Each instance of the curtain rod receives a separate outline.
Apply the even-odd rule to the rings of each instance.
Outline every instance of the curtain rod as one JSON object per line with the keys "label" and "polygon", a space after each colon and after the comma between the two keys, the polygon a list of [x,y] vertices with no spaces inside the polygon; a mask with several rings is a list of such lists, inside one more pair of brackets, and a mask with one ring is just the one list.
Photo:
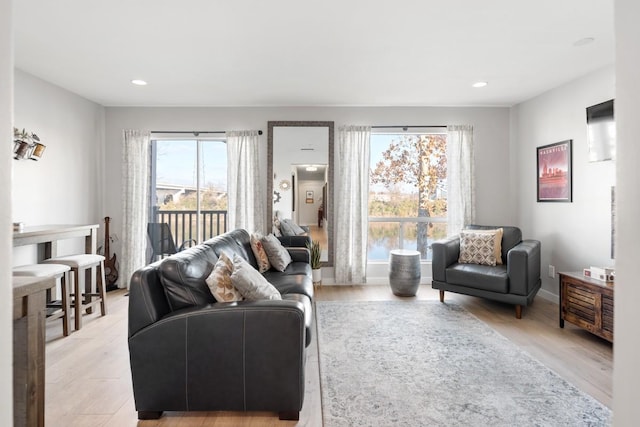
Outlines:
{"label": "curtain rod", "polygon": [[[177,134],[185,134],[190,133],[194,135],[194,136],[198,136],[201,134],[223,134],[227,132],[228,131],[151,131],[151,133]],[[258,134],[261,135],[263,134],[262,130],[258,130]]]}
{"label": "curtain rod", "polygon": [[381,128],[400,128],[404,130],[407,130],[411,128],[447,128],[447,125],[393,125],[389,126],[371,126],[372,129]]}

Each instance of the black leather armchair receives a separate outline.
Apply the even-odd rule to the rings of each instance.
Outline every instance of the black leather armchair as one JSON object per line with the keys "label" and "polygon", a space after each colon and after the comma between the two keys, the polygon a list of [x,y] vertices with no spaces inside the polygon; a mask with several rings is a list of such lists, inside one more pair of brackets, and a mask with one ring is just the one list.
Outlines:
{"label": "black leather armchair", "polygon": [[460,250],[460,236],[455,236],[434,242],[432,246],[432,288],[440,290],[440,301],[444,302],[444,292],[448,291],[491,299],[515,305],[516,313],[516,318],[520,319],[522,315],[522,307],[531,304],[541,285],[540,273],[541,269],[540,249],[542,244],[536,240],[522,240],[522,234],[520,228],[507,226],[491,226],[469,225],[467,229],[492,229],[503,228],[502,249],[501,255],[503,264],[494,266],[471,264],[463,264],[458,262]]}

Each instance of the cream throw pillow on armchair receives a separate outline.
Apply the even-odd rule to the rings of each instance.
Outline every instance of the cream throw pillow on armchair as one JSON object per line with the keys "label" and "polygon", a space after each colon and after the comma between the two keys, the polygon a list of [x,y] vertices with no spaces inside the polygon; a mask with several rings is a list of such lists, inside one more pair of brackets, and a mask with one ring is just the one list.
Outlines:
{"label": "cream throw pillow on armchair", "polygon": [[475,230],[462,230],[460,234],[460,252],[458,262],[468,264],[476,264],[494,266],[496,265],[496,258],[494,253],[495,241],[495,235],[488,233],[476,233]]}
{"label": "cream throw pillow on armchair", "polygon": [[476,233],[481,233],[490,234],[494,236],[494,255],[496,258],[496,265],[503,265],[501,250],[502,252],[501,244],[504,230],[501,228],[496,229],[485,229],[487,230],[479,229],[471,229],[467,230]]}

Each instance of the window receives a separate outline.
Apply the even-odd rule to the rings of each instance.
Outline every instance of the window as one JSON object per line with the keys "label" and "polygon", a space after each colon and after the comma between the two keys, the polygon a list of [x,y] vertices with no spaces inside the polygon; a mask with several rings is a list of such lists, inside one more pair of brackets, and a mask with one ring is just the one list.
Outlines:
{"label": "window", "polygon": [[173,237],[177,244],[191,239],[200,242],[225,232],[227,224],[227,164],[226,145],[224,139],[168,139],[158,138],[152,140],[151,161],[150,222],[161,222],[169,224]]}
{"label": "window", "polygon": [[447,195],[446,184],[447,178],[446,133],[442,131],[427,131],[419,133],[402,133],[376,132],[371,134],[370,153],[368,257],[368,261],[387,261],[391,249],[404,249],[419,250],[422,260],[431,260],[431,241],[446,237]]}

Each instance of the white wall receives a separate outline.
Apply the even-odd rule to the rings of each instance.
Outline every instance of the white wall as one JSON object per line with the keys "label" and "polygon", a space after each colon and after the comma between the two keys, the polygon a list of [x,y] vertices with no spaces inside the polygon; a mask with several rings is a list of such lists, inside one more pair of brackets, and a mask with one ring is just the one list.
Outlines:
{"label": "white wall", "polygon": [[12,30],[12,0],[0,0],[0,134],[4,143],[0,145],[5,148],[0,149],[0,188],[4,189],[0,194],[0,349],[0,415],[0,426],[13,426],[13,396],[12,392],[13,382],[13,342],[12,338],[13,324],[12,318],[13,308],[13,302],[10,270],[12,263],[11,240],[11,191],[12,144],[7,142],[13,139],[12,123],[13,91],[13,53]]}
{"label": "white wall", "polygon": [[[511,148],[517,167],[512,169],[518,218],[524,237],[542,241],[542,273],[543,289],[557,295],[558,279],[548,277],[548,265],[554,265],[557,271],[581,271],[584,267],[614,265],[611,256],[611,186],[615,185],[616,161],[610,161],[589,163],[588,158],[586,114],[586,107],[614,98],[614,67],[608,67],[543,94],[512,108],[512,135]],[[536,202],[536,147],[567,140],[573,140],[573,203],[562,203]]]}
{"label": "white wall", "polygon": [[[263,151],[260,156],[265,162],[262,166],[265,176],[265,186],[262,197],[266,197],[266,166],[267,121],[295,121],[300,120],[335,121],[336,129],[343,124],[392,125],[429,125],[470,124],[474,126],[477,183],[476,188],[478,204],[477,211],[477,222],[492,224],[513,224],[515,219],[514,202],[510,196],[509,161],[509,108],[485,108],[391,107],[387,108],[373,107],[336,107],[322,108],[302,107],[280,108],[259,107],[225,108],[152,108],[106,107],[106,169],[114,173],[120,168],[122,130],[127,129],[164,130],[239,130],[244,129],[263,130]],[[107,187],[106,192],[106,203],[113,218],[112,227],[114,232],[119,233],[121,229],[121,210],[120,193],[116,187]]]}
{"label": "white wall", "polygon": [[617,221],[615,307],[614,377],[613,386],[614,425],[622,427],[638,425],[640,418],[640,408],[638,404],[638,385],[640,381],[640,342],[637,329],[638,303],[640,299],[640,285],[638,281],[638,243],[640,239],[640,229],[637,222],[640,217],[640,170],[637,163],[640,158],[640,145],[637,140],[640,133],[640,84],[638,80],[640,73],[640,27],[637,22],[640,15],[640,3],[636,0],[615,0],[616,36],[616,116],[618,141],[617,182]]}
{"label": "white wall", "polygon": [[[42,158],[38,161],[25,160],[13,161],[13,202],[12,217],[15,222],[21,221],[27,225],[103,223],[102,206],[102,153],[104,137],[104,108],[66,90],[16,69],[15,76],[15,126],[37,134],[47,147]],[[35,247],[18,247],[14,251],[14,266],[35,261]],[[84,251],[84,242],[80,239],[60,242],[59,253]],[[119,175],[108,174],[106,185],[118,192],[120,187]]]}

